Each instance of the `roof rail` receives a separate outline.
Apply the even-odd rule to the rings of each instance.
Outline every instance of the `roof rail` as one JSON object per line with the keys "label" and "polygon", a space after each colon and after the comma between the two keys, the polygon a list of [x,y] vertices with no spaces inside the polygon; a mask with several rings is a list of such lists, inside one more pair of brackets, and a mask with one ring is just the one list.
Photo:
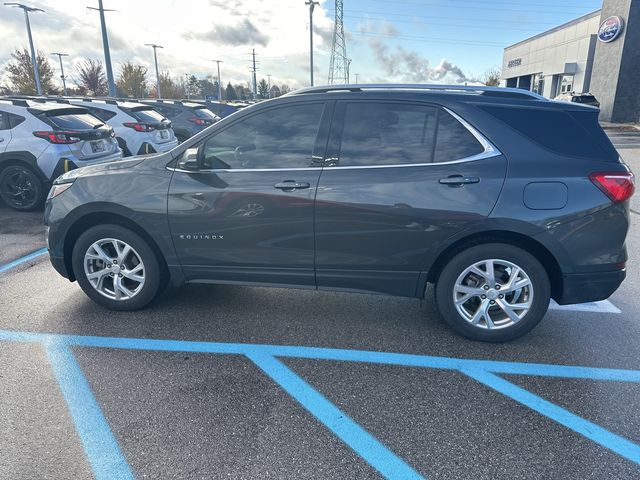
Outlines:
{"label": "roof rail", "polygon": [[314,87],[303,88],[292,92],[286,95],[293,95],[313,93],[319,93],[342,92],[347,91],[354,92],[358,92],[370,90],[390,90],[427,91],[451,93],[461,93],[521,98],[527,98],[539,100],[548,100],[548,99],[536,93],[526,90],[516,88],[481,86],[455,85],[429,84],[345,84],[343,85],[326,85]]}
{"label": "roof rail", "polygon": [[8,101],[12,103],[11,104],[15,106],[27,107],[30,105],[27,103],[27,99],[12,98],[7,96],[3,96],[5,97],[0,97],[0,100]]}

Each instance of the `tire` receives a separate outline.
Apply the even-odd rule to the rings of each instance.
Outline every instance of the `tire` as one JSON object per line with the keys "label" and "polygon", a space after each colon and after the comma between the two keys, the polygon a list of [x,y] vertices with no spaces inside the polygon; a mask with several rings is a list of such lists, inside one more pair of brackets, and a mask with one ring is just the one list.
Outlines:
{"label": "tire", "polygon": [[[439,310],[446,324],[456,332],[470,339],[489,342],[502,342],[512,340],[526,334],[539,323],[547,311],[550,299],[550,283],[545,269],[537,259],[527,252],[510,244],[489,243],[474,246],[463,251],[451,259],[442,270],[435,289],[436,301]],[[495,282],[488,283],[490,277],[489,260],[493,266]]]}
{"label": "tire", "polygon": [[4,167],[0,172],[0,196],[5,203],[10,207],[16,210],[23,211],[30,211],[38,209],[43,205],[46,192],[42,181],[32,168],[22,164],[15,164]]}
{"label": "tire", "polygon": [[[158,295],[165,285],[164,275],[158,258],[147,242],[134,232],[122,226],[109,224],[91,227],[78,238],[73,248],[72,263],[74,274],[80,286],[87,296],[107,309],[126,311],[137,310],[148,306]],[[126,255],[121,255],[127,245],[131,248]],[[97,274],[93,279],[88,278],[89,273]],[[118,250],[121,254],[119,263],[116,253]],[[118,284],[125,289],[116,288]]]}

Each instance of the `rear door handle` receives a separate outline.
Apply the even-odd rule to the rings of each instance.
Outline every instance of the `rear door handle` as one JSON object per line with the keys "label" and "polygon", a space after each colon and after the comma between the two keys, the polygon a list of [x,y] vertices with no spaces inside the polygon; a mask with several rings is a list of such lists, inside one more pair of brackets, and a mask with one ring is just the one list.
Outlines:
{"label": "rear door handle", "polygon": [[479,177],[457,175],[453,175],[448,177],[440,179],[438,183],[453,186],[461,186],[465,184],[470,184],[479,183],[480,181]]}
{"label": "rear door handle", "polygon": [[286,180],[276,184],[275,183],[274,188],[280,189],[284,191],[292,191],[296,189],[303,189],[310,188],[310,184],[306,182],[297,182],[293,180]]}

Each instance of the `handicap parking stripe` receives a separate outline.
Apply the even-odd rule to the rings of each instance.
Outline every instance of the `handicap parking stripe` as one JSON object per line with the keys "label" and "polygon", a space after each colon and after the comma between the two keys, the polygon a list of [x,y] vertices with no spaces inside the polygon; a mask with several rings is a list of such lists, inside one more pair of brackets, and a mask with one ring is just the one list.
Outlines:
{"label": "handicap parking stripe", "polygon": [[50,342],[45,347],[48,358],[67,404],[71,415],[95,476],[97,480],[133,480],[134,476],[93,394],[86,378],[73,354],[68,346],[59,342]]}
{"label": "handicap parking stripe", "polygon": [[29,254],[12,261],[3,265],[0,265],[0,274],[12,269],[20,265],[33,260],[47,253],[47,248],[42,248]]}
{"label": "handicap parking stripe", "polygon": [[267,375],[278,384],[326,427],[386,478],[395,479],[424,479],[421,475],[343,412],[294,372],[273,356],[261,354],[249,354],[248,357]]}

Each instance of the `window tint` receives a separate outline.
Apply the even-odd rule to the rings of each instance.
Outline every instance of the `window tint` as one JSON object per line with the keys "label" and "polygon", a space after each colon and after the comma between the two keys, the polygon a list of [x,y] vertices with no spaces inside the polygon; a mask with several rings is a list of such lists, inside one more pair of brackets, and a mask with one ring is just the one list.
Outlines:
{"label": "window tint", "polygon": [[90,113],[97,117],[104,122],[106,122],[117,115],[116,113],[108,110],[92,107],[93,108],[89,108]]}
{"label": "window tint", "polygon": [[602,138],[605,136],[597,122],[597,110],[582,112],[572,112],[572,116],[563,110],[486,106],[480,107],[534,142],[550,150],[563,155],[601,159],[611,158],[617,160],[617,156],[609,141]]}
{"label": "window tint", "polygon": [[218,120],[218,117],[208,109],[207,108],[203,106],[204,107],[197,107],[193,108],[193,112],[195,116],[202,119],[214,121]]}
{"label": "window tint", "polygon": [[313,150],[322,114],[324,104],[316,103],[284,107],[268,110],[244,119],[209,138],[203,145],[203,168],[243,169],[260,168],[301,168],[311,166]]}
{"label": "window tint", "polygon": [[58,114],[52,113],[54,114],[47,114],[49,122],[53,124],[54,127],[61,129],[91,129],[103,125],[102,121],[88,113],[66,113]]}
{"label": "window tint", "polygon": [[10,128],[7,116],[8,115],[3,112],[0,112],[0,130],[7,130]]}
{"label": "window tint", "polygon": [[130,114],[139,121],[143,122],[152,123],[157,123],[161,122],[166,119],[163,115],[157,112],[150,107],[138,107],[131,110]]}
{"label": "window tint", "polygon": [[436,130],[437,109],[433,107],[407,104],[373,103],[347,103],[345,107],[344,124],[340,150],[339,166],[359,166],[428,163],[432,161],[434,139]]}
{"label": "window tint", "polygon": [[444,110],[440,110],[438,120],[438,127],[434,162],[438,163],[458,160],[466,158],[482,153],[484,148],[473,135],[469,130],[450,114]]}

